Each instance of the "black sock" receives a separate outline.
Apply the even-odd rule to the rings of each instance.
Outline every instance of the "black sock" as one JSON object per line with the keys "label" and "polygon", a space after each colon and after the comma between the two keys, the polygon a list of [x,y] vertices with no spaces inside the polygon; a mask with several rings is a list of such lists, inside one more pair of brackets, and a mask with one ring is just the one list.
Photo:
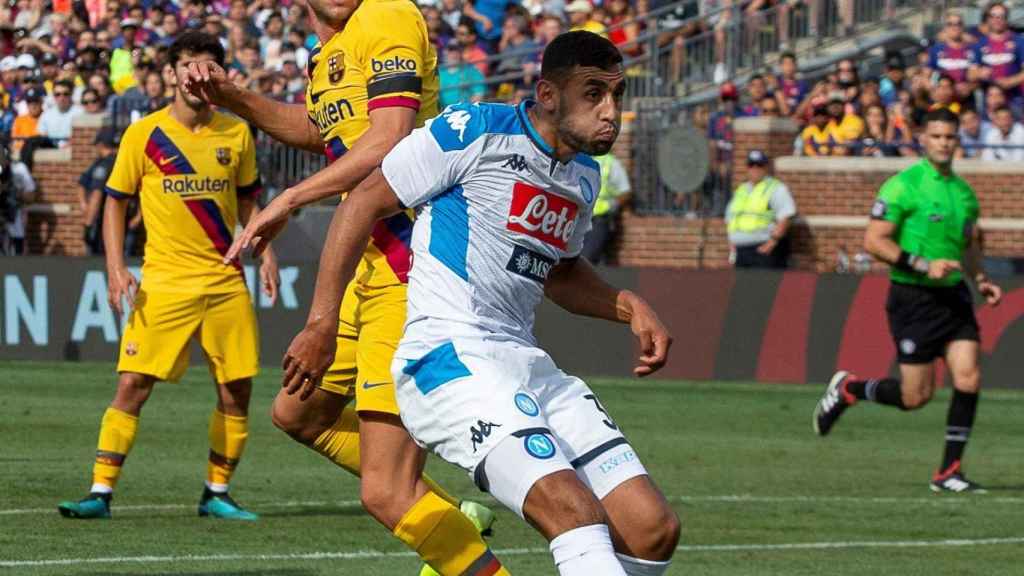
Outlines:
{"label": "black sock", "polygon": [[950,468],[953,464],[961,459],[974,421],[979,395],[975,393],[970,393],[954,390],[947,417],[946,441],[942,464],[940,470],[944,471]]}
{"label": "black sock", "polygon": [[847,392],[860,400],[867,400],[881,404],[894,406],[906,410],[902,400],[901,385],[899,379],[889,378],[877,379],[853,381],[848,381],[845,386]]}

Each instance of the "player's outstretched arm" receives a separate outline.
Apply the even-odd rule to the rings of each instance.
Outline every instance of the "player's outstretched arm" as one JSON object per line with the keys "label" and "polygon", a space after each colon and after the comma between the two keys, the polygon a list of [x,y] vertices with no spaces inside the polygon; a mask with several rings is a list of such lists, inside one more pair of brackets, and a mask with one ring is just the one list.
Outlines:
{"label": "player's outstretched arm", "polygon": [[396,195],[378,168],[336,209],[322,252],[314,296],[306,326],[292,341],[283,360],[284,374],[282,385],[290,395],[301,390],[301,398],[305,399],[310,395],[334,358],[339,310],[345,288],[352,279],[375,224],[379,220],[399,212],[402,207]]}
{"label": "player's outstretched arm", "polygon": [[1000,287],[989,279],[983,268],[983,234],[979,227],[975,226],[972,232],[970,243],[964,253],[963,265],[966,276],[974,282],[978,291],[990,306],[998,306],[1002,297],[1002,291]]}
{"label": "player's outstretched arm", "polygon": [[415,124],[416,112],[410,108],[398,107],[388,107],[370,111],[370,126],[366,133],[340,158],[315,174],[281,193],[256,217],[245,228],[235,240],[225,257],[229,260],[237,257],[240,252],[253,246],[258,239],[272,237],[282,229],[289,215],[297,208],[353,189],[376,168],[380,165],[385,155],[400,141],[411,132]]}
{"label": "player's outstretched arm", "polygon": [[214,105],[229,109],[277,140],[294,147],[323,154],[323,143],[316,125],[310,120],[304,105],[284,103],[264,96],[254,91],[239,87],[230,80],[225,70],[214,62],[193,62],[188,65],[189,74],[184,87],[186,91]]}
{"label": "player's outstretched arm", "polygon": [[653,373],[664,366],[673,338],[648,303],[631,291],[618,289],[610,285],[601,278],[588,261],[582,258],[576,258],[560,262],[550,272],[545,287],[547,297],[564,309],[574,314],[594,317],[629,324],[640,345],[639,363],[634,369],[635,374],[642,377]]}
{"label": "player's outstretched arm", "polygon": [[127,268],[124,257],[125,223],[129,199],[108,196],[104,208],[103,236],[106,258],[108,280],[108,302],[110,306],[119,316],[123,314],[122,303],[122,298],[126,298],[130,306],[134,307],[134,298],[138,283],[135,277]]}

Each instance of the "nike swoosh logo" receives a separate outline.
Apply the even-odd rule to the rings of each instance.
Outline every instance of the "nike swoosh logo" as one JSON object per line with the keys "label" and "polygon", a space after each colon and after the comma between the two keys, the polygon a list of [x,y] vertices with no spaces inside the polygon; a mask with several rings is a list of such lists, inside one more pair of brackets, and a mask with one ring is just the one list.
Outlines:
{"label": "nike swoosh logo", "polygon": [[159,161],[159,165],[161,166],[165,166],[179,158],[180,155],[176,155],[168,158],[160,158]]}
{"label": "nike swoosh logo", "polygon": [[367,382],[363,384],[363,389],[369,389],[387,385],[391,383],[390,382],[386,382],[376,383],[372,384],[368,382]]}

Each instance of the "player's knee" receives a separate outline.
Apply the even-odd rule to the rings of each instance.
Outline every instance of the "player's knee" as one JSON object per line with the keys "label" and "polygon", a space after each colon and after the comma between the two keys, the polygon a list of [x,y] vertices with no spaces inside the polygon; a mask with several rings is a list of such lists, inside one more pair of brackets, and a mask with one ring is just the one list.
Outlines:
{"label": "player's knee", "polygon": [[142,374],[129,372],[124,372],[119,375],[117,391],[112,405],[117,409],[130,414],[138,414],[151,393],[153,385],[153,378]]}
{"label": "player's knee", "polygon": [[953,379],[954,387],[962,392],[977,393],[980,388],[980,370],[976,367],[968,369],[958,370],[953,373]]}
{"label": "player's knee", "polygon": [[607,523],[607,518],[604,510],[594,494],[583,484],[572,470],[563,470],[546,476],[538,480],[530,487],[523,505],[523,514],[546,537],[550,539],[570,530],[584,526]]}
{"label": "player's knee", "polygon": [[243,415],[247,414],[249,404],[251,396],[252,383],[250,379],[243,379],[221,384],[219,392],[221,404],[221,409],[225,414],[238,415]]}
{"label": "player's knee", "polygon": [[278,396],[273,402],[271,410],[271,419],[275,427],[282,431],[295,440],[307,446],[312,446],[322,432],[320,428],[305,418],[301,410],[297,410],[294,405]]}
{"label": "player's knee", "polygon": [[902,398],[905,410],[916,410],[926,405],[931,399],[933,395],[933,391],[930,387],[926,389],[906,391],[904,391]]}

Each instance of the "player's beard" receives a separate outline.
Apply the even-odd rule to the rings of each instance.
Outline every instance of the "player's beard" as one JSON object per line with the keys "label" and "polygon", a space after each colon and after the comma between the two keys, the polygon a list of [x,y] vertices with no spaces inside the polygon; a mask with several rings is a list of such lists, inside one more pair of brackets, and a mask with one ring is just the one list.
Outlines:
{"label": "player's beard", "polygon": [[571,108],[564,96],[560,98],[559,109],[560,116],[556,126],[559,141],[580,152],[593,156],[605,155],[610,151],[619,131],[620,127],[616,126],[615,135],[611,140],[603,141],[591,139],[576,128],[567,111]]}

